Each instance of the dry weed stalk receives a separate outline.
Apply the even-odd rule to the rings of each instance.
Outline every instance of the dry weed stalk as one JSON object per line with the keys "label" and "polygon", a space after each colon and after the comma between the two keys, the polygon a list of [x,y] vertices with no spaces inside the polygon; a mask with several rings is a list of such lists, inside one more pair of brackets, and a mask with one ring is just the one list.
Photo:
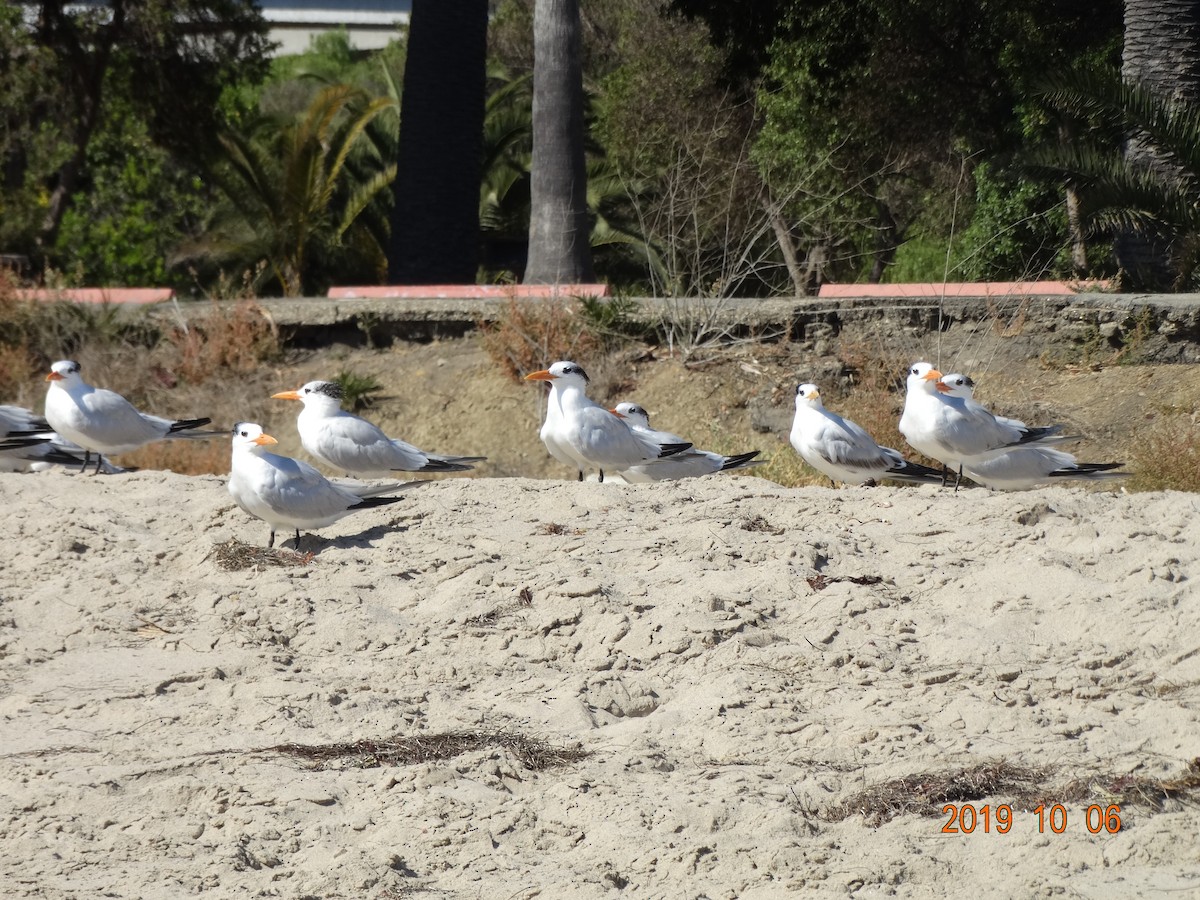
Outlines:
{"label": "dry weed stalk", "polygon": [[602,340],[588,325],[584,319],[562,299],[556,297],[547,299],[507,300],[501,313],[494,322],[482,322],[478,324],[484,348],[492,360],[514,380],[518,381],[526,374],[546,367],[555,361],[565,359],[592,359],[602,348]]}
{"label": "dry weed stalk", "polygon": [[466,753],[497,747],[511,754],[528,770],[539,771],[580,761],[590,754],[579,748],[558,747],[543,740],[508,731],[459,731],[409,736],[397,735],[389,738],[361,740],[320,745],[280,744],[264,750],[301,758],[313,764],[313,769],[348,768],[372,768],[384,765],[409,765],[450,759]]}
{"label": "dry weed stalk", "polygon": [[283,350],[278,328],[262,307],[253,301],[243,300],[232,306],[224,306],[214,301],[208,313],[202,321],[186,324],[172,330],[166,337],[176,350],[176,362],[173,367],[180,377],[192,384],[202,384],[217,376],[252,373],[264,361],[278,358]]}
{"label": "dry weed stalk", "polygon": [[1178,413],[1160,418],[1141,433],[1139,441],[1130,448],[1128,466],[1133,475],[1127,485],[1133,491],[1175,490],[1200,492],[1200,411],[1189,414]]}
{"label": "dry weed stalk", "polygon": [[944,805],[975,802],[989,798],[1007,798],[1019,809],[1032,810],[1041,805],[1095,802],[1135,806],[1159,812],[1168,800],[1188,800],[1200,789],[1200,758],[1192,760],[1177,776],[1162,778],[1106,775],[1098,773],[1054,785],[1050,782],[1057,770],[1052,767],[1025,767],[997,761],[947,771],[921,773],[887,781],[861,791],[825,809],[820,815],[825,821],[838,822],[860,814],[868,826],[876,827],[907,813],[930,817],[944,815]]}
{"label": "dry weed stalk", "polygon": [[315,556],[311,553],[300,553],[280,548],[265,548],[247,544],[234,539],[214,545],[206,559],[212,559],[221,568],[228,571],[238,571],[251,568],[258,570],[268,567],[288,567],[309,565]]}

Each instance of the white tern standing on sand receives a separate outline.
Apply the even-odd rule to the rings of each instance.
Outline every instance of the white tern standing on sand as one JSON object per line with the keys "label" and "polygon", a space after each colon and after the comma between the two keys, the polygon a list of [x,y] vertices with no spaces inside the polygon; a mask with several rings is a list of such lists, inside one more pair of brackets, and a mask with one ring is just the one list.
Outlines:
{"label": "white tern standing on sand", "polygon": [[[713,452],[700,450],[693,447],[679,453],[621,471],[619,476],[629,483],[645,483],[701,476],[761,465],[765,461],[755,459],[761,452],[756,450],[728,457]],[[641,406],[631,402],[622,402],[610,411],[625,419],[633,431],[645,434],[660,444],[667,445],[687,443],[681,436],[651,428],[647,411]]]}
{"label": "white tern standing on sand", "polygon": [[1000,452],[1019,446],[1045,446],[1067,440],[1060,434],[1062,426],[1031,427],[1017,420],[997,417],[973,400],[953,396],[941,380],[943,374],[927,362],[916,362],[909,368],[905,403],[898,428],[908,443],[920,452],[956,471],[960,479],[965,462],[987,458]]}
{"label": "white tern standing on sand", "polygon": [[[1022,490],[1064,479],[1092,481],[1126,477],[1126,473],[1111,471],[1122,467],[1124,463],[1078,463],[1074,454],[1044,446],[1014,448],[986,457],[964,462],[963,474],[980,485],[997,490]],[[967,375],[954,373],[942,376],[941,381],[951,396],[973,401],[974,383]]]}
{"label": "white tern standing on sand", "polygon": [[[85,470],[91,453],[114,454],[135,450],[147,444],[164,439],[213,437],[221,432],[198,432],[193,430],[212,421],[208,417],[183,420],[171,420],[142,413],[118,393],[88,385],[81,377],[79,363],[63,359],[54,363],[46,379],[49,383],[45,404],[45,418],[56,433],[85,450],[84,466]],[[100,470],[99,459],[96,472]]]}
{"label": "white tern standing on sand", "polygon": [[486,457],[443,456],[428,453],[399,439],[390,438],[374,424],[341,408],[343,392],[338,384],[326,381],[312,381],[298,389],[274,394],[273,399],[299,400],[304,404],[297,418],[297,426],[302,445],[308,453],[329,467],[347,474],[360,476],[387,475],[397,471],[431,473],[459,472],[473,469],[473,463],[484,461]]}
{"label": "white tern standing on sand", "polygon": [[248,513],[266,522],[271,527],[268,548],[273,547],[277,529],[295,530],[295,542],[298,549],[301,529],[314,529],[332,524],[354,511],[398,502],[401,497],[381,496],[427,483],[421,482],[374,484],[340,484],[329,481],[317,469],[302,461],[271,453],[266,448],[278,442],[257,424],[244,422],[235,424],[232,435],[232,456],[228,490],[238,506]]}
{"label": "white tern standing on sand", "polygon": [[795,414],[790,435],[791,445],[806,463],[829,478],[833,483],[862,484],[887,479],[918,483],[941,483],[942,477],[937,470],[907,460],[895,449],[879,445],[861,426],[825,408],[818,387],[810,382],[798,386],[795,397]]}
{"label": "white tern standing on sand", "polygon": [[553,457],[579,470],[581,481],[586,468],[598,468],[601,482],[605,471],[618,472],[646,462],[679,453],[691,447],[688,442],[661,444],[648,436],[631,429],[624,419],[590,399],[586,393],[588,378],[582,367],[572,361],[558,361],[546,369],[525,375],[527,381],[537,380],[550,382],[546,418],[539,435]]}

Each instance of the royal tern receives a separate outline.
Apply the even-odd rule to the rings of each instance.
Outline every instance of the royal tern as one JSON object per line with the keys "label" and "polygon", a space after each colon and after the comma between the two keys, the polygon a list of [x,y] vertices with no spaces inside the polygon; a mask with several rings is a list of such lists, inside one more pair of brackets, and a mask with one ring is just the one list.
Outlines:
{"label": "royal tern", "polygon": [[1031,427],[1020,421],[995,416],[973,400],[952,396],[947,386],[941,383],[942,373],[926,362],[916,362],[909,369],[905,402],[898,428],[909,444],[924,455],[937,460],[961,475],[964,461],[983,459],[1012,448],[1026,446],[1045,446],[1063,441],[1061,426]]}
{"label": "royal tern", "polygon": [[895,449],[879,445],[861,426],[825,408],[816,384],[806,383],[798,386],[795,399],[795,415],[790,435],[791,444],[806,463],[829,478],[833,483],[862,484],[887,479],[916,483],[941,483],[941,473],[934,469],[907,460]]}
{"label": "royal tern", "polygon": [[395,496],[380,496],[417,486],[427,482],[391,483],[370,485],[334,483],[325,478],[317,469],[302,461],[268,452],[266,448],[278,442],[257,424],[244,422],[234,425],[232,437],[232,457],[228,490],[239,507],[249,514],[265,521],[271,527],[268,548],[273,547],[277,529],[295,530],[295,541],[298,549],[301,529],[314,529],[332,524],[355,510],[387,505],[403,499]]}
{"label": "royal tern", "polygon": [[[983,458],[964,462],[963,474],[980,485],[997,490],[1022,490],[1063,479],[1095,481],[1126,477],[1126,473],[1112,471],[1123,466],[1123,463],[1079,463],[1074,455],[1064,451],[1043,447],[1019,447]],[[967,375],[953,373],[942,377],[941,381],[951,396],[973,401],[974,383]]]}
{"label": "royal tern", "polygon": [[274,399],[299,400],[303,405],[296,421],[302,445],[308,453],[329,467],[355,476],[387,475],[396,472],[446,473],[472,470],[474,463],[484,461],[486,457],[441,456],[427,453],[399,439],[390,438],[374,424],[341,408],[342,388],[336,383],[325,381],[311,381],[294,391],[286,391],[272,395]]}
{"label": "royal tern", "polygon": [[[713,452],[700,450],[693,447],[679,453],[621,471],[620,477],[630,483],[646,483],[706,475],[761,465],[765,461],[755,459],[761,451],[754,451],[727,457]],[[631,402],[622,402],[611,411],[625,419],[634,431],[644,433],[660,444],[668,445],[686,443],[681,436],[651,428],[647,411],[643,407]]]}
{"label": "royal tern", "polygon": [[591,400],[586,394],[588,378],[582,367],[572,361],[558,361],[546,369],[525,375],[527,381],[537,380],[550,382],[546,418],[539,435],[553,457],[579,470],[581,480],[585,469],[592,467],[599,469],[599,480],[604,481],[604,471],[619,472],[640,464],[679,453],[691,447],[687,442],[660,443],[645,434],[633,430],[623,418]]}
{"label": "royal tern", "polygon": [[87,467],[91,454],[114,454],[132,451],[150,443],[163,439],[212,437],[220,432],[197,432],[193,430],[210,422],[208,417],[174,421],[140,412],[122,396],[112,391],[93,387],[82,380],[79,363],[63,360],[54,363],[46,379],[49,383],[45,404],[45,417],[55,433],[84,449],[83,470]]}
{"label": "royal tern", "polygon": [[55,436],[45,419],[26,409],[16,406],[0,405],[0,471],[25,471],[31,468],[31,461],[45,453]]}
{"label": "royal tern", "polygon": [[[82,466],[86,452],[80,447],[64,439],[52,430],[45,418],[25,408],[0,404],[0,471],[20,472],[39,471],[56,466]],[[99,462],[102,472],[109,474],[124,471],[100,455]]]}

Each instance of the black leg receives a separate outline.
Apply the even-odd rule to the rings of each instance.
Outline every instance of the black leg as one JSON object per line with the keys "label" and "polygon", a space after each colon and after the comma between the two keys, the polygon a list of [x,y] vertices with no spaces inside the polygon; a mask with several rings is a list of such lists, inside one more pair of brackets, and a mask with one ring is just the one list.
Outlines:
{"label": "black leg", "polygon": [[83,462],[80,471],[81,474],[86,472],[88,465],[90,461],[90,451],[85,449],[85,454]]}
{"label": "black leg", "polygon": [[294,549],[299,552],[300,543],[301,539],[301,535],[298,527],[295,532]]}
{"label": "black leg", "polygon": [[961,483],[962,477],[962,467],[960,463],[958,471],[954,489],[956,493],[957,492]]}
{"label": "black leg", "polygon": [[97,453],[97,460],[94,473],[96,475],[100,474],[101,468],[103,462],[103,458],[102,454]]}
{"label": "black leg", "polygon": [[604,478],[604,473],[602,469],[599,470],[599,482],[603,484]]}
{"label": "black leg", "polygon": [[581,483],[584,479],[584,473],[582,470],[578,471],[577,480]]}
{"label": "black leg", "polygon": [[275,540],[276,535],[274,529],[271,529],[270,534],[268,545],[268,549],[273,548]]}

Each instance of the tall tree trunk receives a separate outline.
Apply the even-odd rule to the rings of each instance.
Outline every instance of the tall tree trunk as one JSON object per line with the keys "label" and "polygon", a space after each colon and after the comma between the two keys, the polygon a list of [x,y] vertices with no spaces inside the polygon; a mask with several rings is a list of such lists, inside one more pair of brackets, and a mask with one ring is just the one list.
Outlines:
{"label": "tall tree trunk", "polygon": [[408,48],[403,88],[397,176],[393,187],[395,200],[390,243],[388,277],[393,284],[474,284],[480,260],[479,214],[483,132],[486,92],[486,47],[488,0],[414,0],[410,19]]}
{"label": "tall tree trunk", "polygon": [[1071,249],[1071,267],[1073,278],[1085,278],[1089,273],[1086,241],[1080,206],[1080,198],[1077,189],[1069,185],[1065,191],[1065,203],[1067,215],[1068,231]]}
{"label": "tall tree trunk", "polygon": [[[1196,103],[1200,98],[1200,2],[1196,0],[1125,0],[1122,75],[1127,82],[1136,83],[1170,101]],[[1118,235],[1115,248],[1118,261],[1135,289],[1168,290],[1176,279],[1169,240],[1166,236],[1136,233]],[[1157,156],[1151,147],[1133,135],[1126,143],[1125,156],[1130,168],[1156,168],[1170,174],[1169,164]]]}
{"label": "tall tree trunk", "polygon": [[123,0],[114,0],[111,5],[111,19],[107,27],[94,34],[80,36],[61,2],[43,3],[39,22],[40,41],[46,45],[55,47],[70,75],[75,101],[73,120],[70,124],[72,152],[59,169],[37,237],[37,243],[43,258],[52,251],[64,216],[74,195],[85,165],[91,140],[99,123],[105,77],[112,57],[113,43],[123,32],[126,19],[126,7]]}
{"label": "tall tree trunk", "polygon": [[594,280],[591,254],[587,194],[579,0],[536,0],[534,19],[534,59],[531,182],[531,214],[529,249],[524,282],[537,284],[586,283]]}

